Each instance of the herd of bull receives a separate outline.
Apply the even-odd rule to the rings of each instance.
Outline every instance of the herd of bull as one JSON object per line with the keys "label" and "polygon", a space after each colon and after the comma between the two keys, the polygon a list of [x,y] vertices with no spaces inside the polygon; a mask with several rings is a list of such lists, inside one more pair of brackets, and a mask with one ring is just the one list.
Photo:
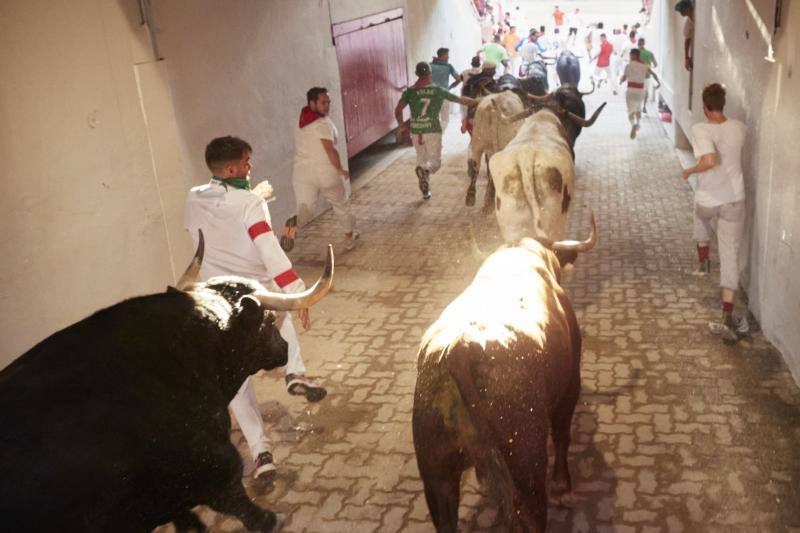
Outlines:
{"label": "herd of bull", "polygon": [[[548,499],[555,504],[570,502],[571,482],[567,462],[571,422],[580,390],[581,333],[570,302],[561,285],[562,269],[596,244],[596,227],[592,214],[590,236],[584,241],[562,241],[575,181],[574,144],[582,128],[593,125],[605,105],[600,106],[588,121],[576,77],[574,85],[564,80],[575,71],[569,68],[556,91],[548,93],[545,67],[533,69],[534,79],[499,78],[494,94],[485,95],[477,106],[469,149],[467,205],[473,205],[481,158],[486,157],[488,180],[483,212],[494,211],[504,241],[508,244],[484,260],[471,285],[446,308],[423,336],[417,364],[418,371],[412,420],[416,457],[431,518],[439,533],[456,533],[458,526],[459,487],[463,471],[472,466],[499,504],[509,532],[544,532],[547,524],[547,439],[551,431],[556,455]],[[575,59],[568,51],[559,58]]]}
{"label": "herd of bull", "polygon": [[[247,375],[287,364],[287,346],[277,331],[286,311],[312,306],[330,290],[333,274],[333,252],[329,247],[324,273],[311,289],[296,295],[270,293],[260,283],[240,277],[219,277],[200,284],[197,279],[205,245],[201,236],[194,259],[177,284],[165,292],[123,301],[49,336],[0,372],[0,514],[10,531],[147,531],[171,521],[178,531],[206,530],[191,508],[203,504],[239,518],[250,531],[273,532],[276,514],[253,504],[242,487],[243,462],[230,440],[229,404]],[[510,531],[544,532],[547,520],[547,436],[552,432],[556,453],[549,500],[566,502],[572,487],[567,462],[571,420],[580,389],[581,334],[571,304],[561,284],[562,268],[597,243],[594,217],[586,241],[562,240],[574,188],[574,144],[581,128],[593,124],[602,108],[586,121],[582,95],[575,85],[563,83],[555,92],[537,95],[513,89],[486,96],[478,106],[469,157],[472,200],[481,157],[486,157],[497,194],[486,201],[493,207],[504,239],[509,243],[484,261],[471,285],[445,309],[421,340],[413,413],[413,439],[431,518],[439,532],[457,532],[461,472],[472,466],[500,503]]]}

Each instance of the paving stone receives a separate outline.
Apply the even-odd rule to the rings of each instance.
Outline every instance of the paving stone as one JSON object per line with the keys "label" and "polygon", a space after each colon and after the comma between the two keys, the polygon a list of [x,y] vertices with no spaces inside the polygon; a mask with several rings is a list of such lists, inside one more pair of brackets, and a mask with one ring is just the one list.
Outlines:
{"label": "paving stone", "polygon": [[[730,347],[708,333],[706,323],[718,318],[718,258],[712,245],[713,274],[701,279],[689,275],[696,260],[691,236],[692,196],[680,180],[680,166],[667,136],[654,116],[645,116],[637,140],[628,139],[624,98],[601,90],[585,99],[589,111],[606,99],[610,103],[593,127],[584,129],[575,146],[577,181],[567,234],[582,238],[589,226],[585,203],[593,207],[599,230],[598,247],[580,257],[564,283],[580,321],[583,337],[582,394],[575,414],[569,461],[577,500],[573,509],[550,509],[550,531],[635,532],[797,531],[800,521],[800,393],[780,356],[758,332]],[[281,533],[433,532],[414,455],[411,422],[417,351],[423,332],[470,282],[479,264],[470,251],[469,223],[474,223],[479,247],[490,250],[501,243],[494,219],[464,205],[467,139],[455,127],[446,133],[442,170],[432,178],[432,200],[422,201],[417,187],[412,150],[402,149],[395,161],[367,183],[355,177],[352,204],[362,236],[353,252],[344,252],[332,213],[327,212],[300,231],[291,259],[306,281],[318,276],[328,241],[334,243],[336,256],[335,290],[312,309],[312,328],[299,334],[308,373],[324,380],[330,395],[314,407],[286,394],[280,372],[260,373],[254,380],[268,432],[274,441],[278,478],[269,492],[246,479],[246,488],[257,504],[280,510],[284,518]],[[461,531],[498,533],[506,530],[494,503],[470,471],[462,483]],[[212,531],[241,530],[241,523],[205,508],[201,515]],[[238,428],[230,436],[243,455],[247,474],[253,465]]]}

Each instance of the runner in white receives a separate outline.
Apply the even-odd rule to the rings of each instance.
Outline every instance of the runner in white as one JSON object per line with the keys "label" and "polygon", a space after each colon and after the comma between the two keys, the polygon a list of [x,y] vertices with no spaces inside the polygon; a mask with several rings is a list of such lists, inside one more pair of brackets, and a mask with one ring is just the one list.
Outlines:
{"label": "runner in white", "polygon": [[640,127],[641,111],[643,102],[646,95],[645,88],[645,79],[648,72],[657,82],[656,88],[660,87],[660,81],[657,75],[644,63],[640,59],[640,52],[638,48],[630,50],[630,60],[620,81],[621,84],[627,81],[626,100],[627,108],[631,127],[630,138],[634,139]]}

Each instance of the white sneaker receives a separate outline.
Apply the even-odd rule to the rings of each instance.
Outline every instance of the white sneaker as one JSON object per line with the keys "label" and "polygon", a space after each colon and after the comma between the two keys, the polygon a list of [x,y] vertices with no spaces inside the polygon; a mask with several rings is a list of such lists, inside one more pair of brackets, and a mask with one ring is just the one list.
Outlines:
{"label": "white sneaker", "polygon": [[358,240],[361,234],[357,231],[353,231],[350,235],[346,235],[345,240],[345,248],[348,252],[354,249],[356,245],[356,240]]}
{"label": "white sneaker", "polygon": [[276,475],[276,468],[273,462],[273,455],[269,452],[261,452],[255,460],[255,468],[253,472],[253,477],[267,482],[272,481]]}

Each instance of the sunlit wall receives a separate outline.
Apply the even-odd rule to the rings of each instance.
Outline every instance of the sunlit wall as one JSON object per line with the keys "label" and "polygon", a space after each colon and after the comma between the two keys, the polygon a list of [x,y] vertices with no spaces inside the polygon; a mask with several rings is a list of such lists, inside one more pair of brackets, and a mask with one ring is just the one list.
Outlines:
{"label": "sunlit wall", "polygon": [[726,115],[745,121],[749,136],[743,154],[748,210],[747,245],[742,251],[743,285],[746,289],[750,308],[759,320],[766,336],[783,354],[796,379],[800,384],[800,328],[795,324],[800,317],[800,277],[796,273],[800,247],[800,155],[797,145],[800,134],[798,87],[793,75],[800,38],[800,2],[785,0],[776,30],[776,0],[705,0],[696,2],[695,66],[692,76],[690,94],[690,75],[683,67],[682,32],[683,20],[673,9],[674,2],[661,0],[657,4],[663,57],[671,58],[663,64],[665,84],[663,93],[674,113],[676,144],[680,144],[680,131],[689,132],[692,124],[704,119],[700,94],[705,84],[721,81],[728,89]]}

